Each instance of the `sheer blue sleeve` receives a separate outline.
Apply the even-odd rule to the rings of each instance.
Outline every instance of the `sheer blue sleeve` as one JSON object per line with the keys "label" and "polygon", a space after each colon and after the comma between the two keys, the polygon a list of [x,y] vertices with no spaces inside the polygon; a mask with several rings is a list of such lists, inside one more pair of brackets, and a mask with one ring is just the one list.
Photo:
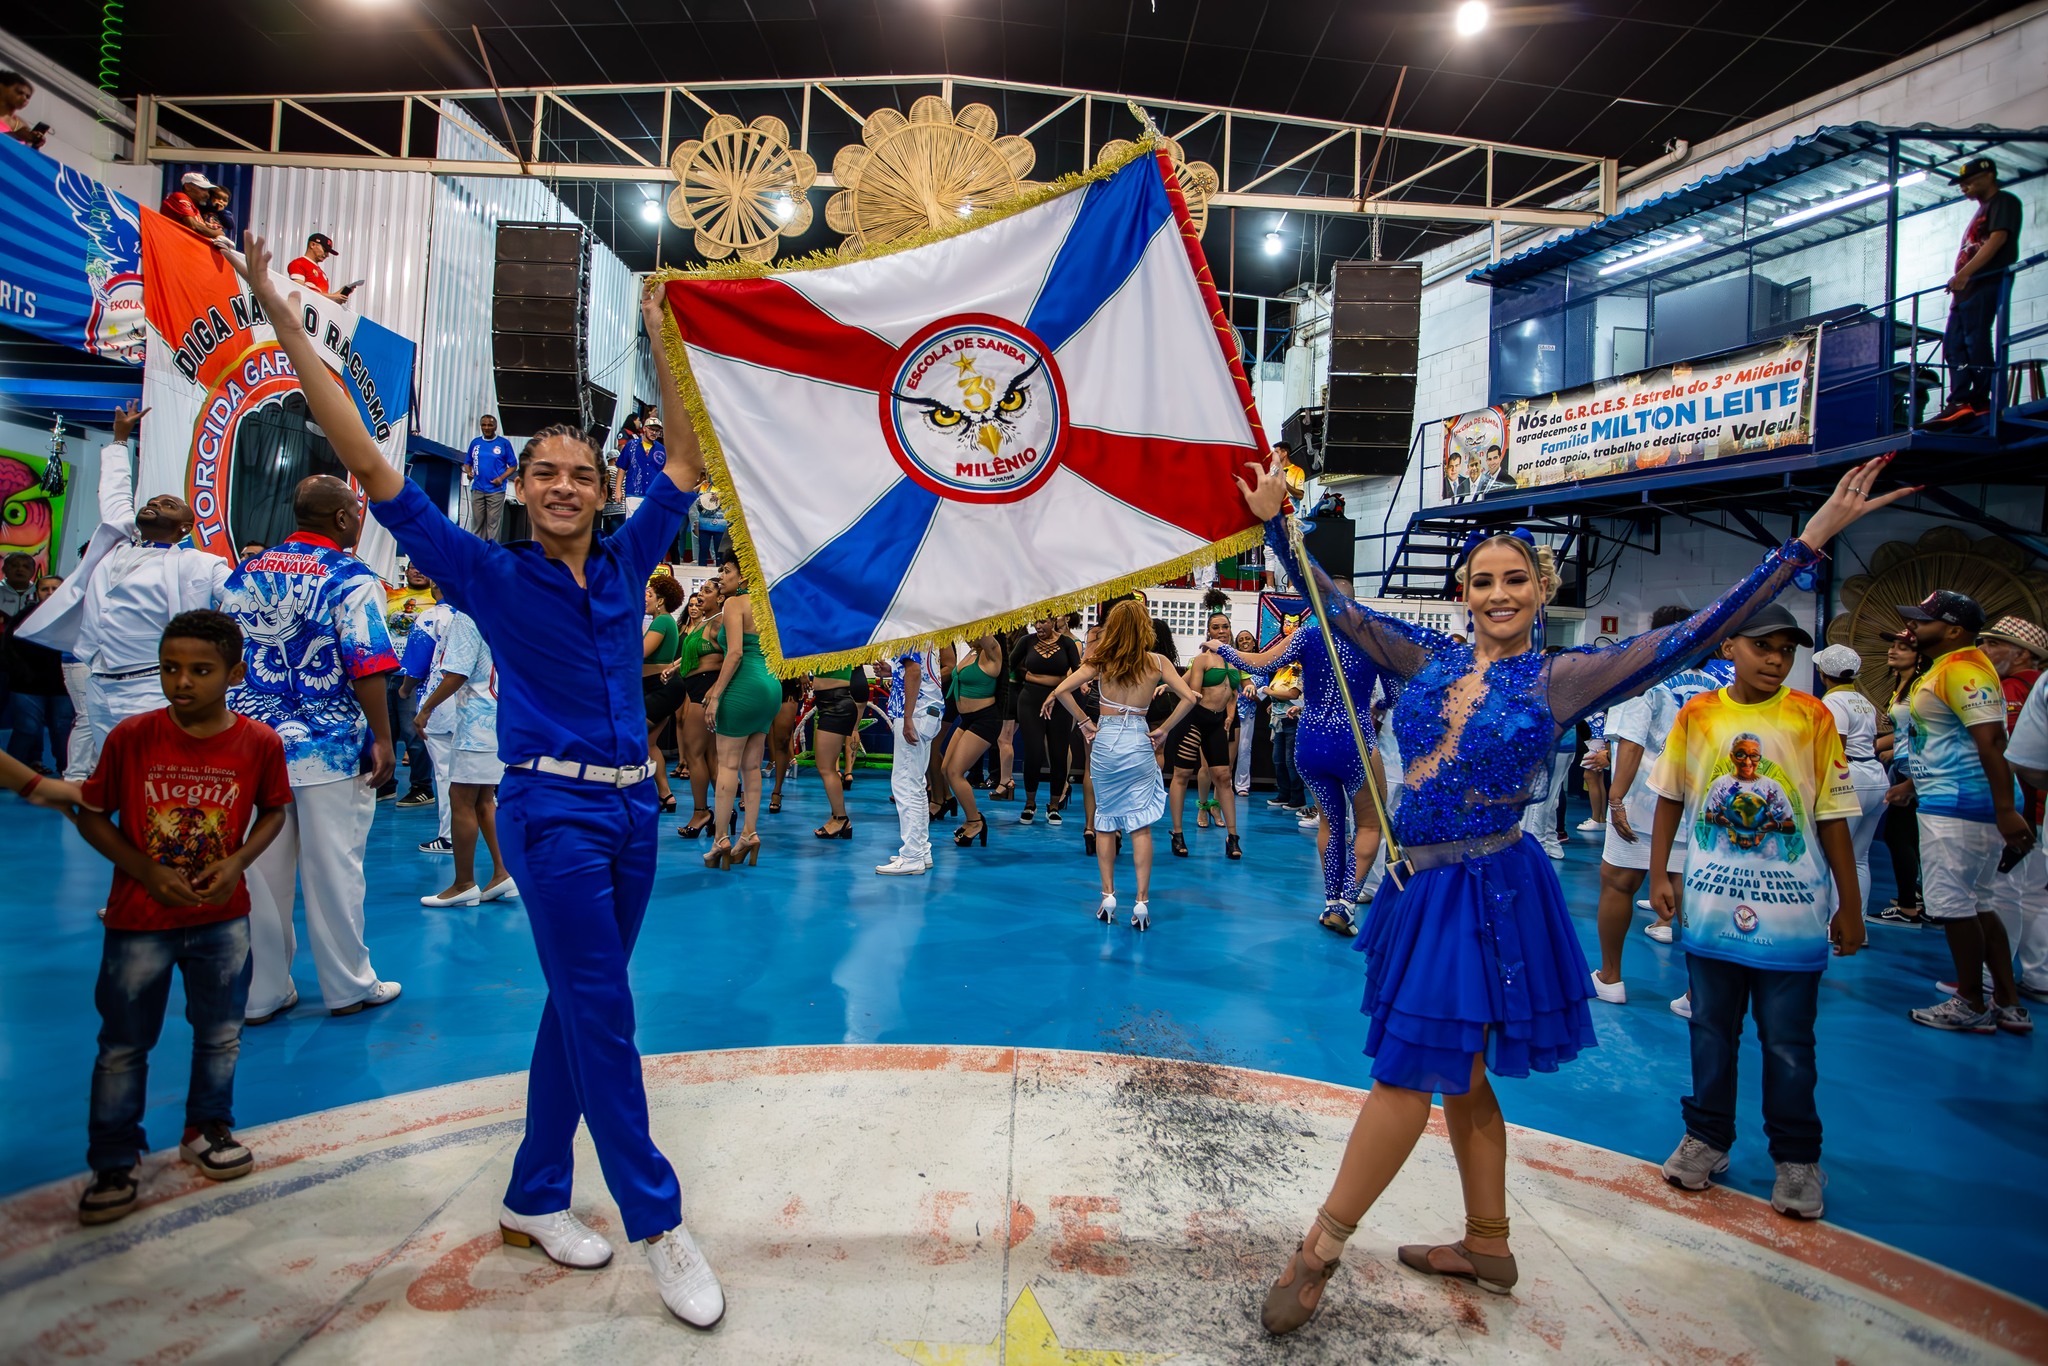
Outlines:
{"label": "sheer blue sleeve", "polygon": [[1296,584],[1308,583],[1307,574],[1311,572],[1333,627],[1364,651],[1383,670],[1405,680],[1423,669],[1432,654],[1451,643],[1445,635],[1371,609],[1336,591],[1321,566],[1308,556],[1306,567],[1298,563],[1286,536],[1284,513],[1266,522],[1266,542]]}
{"label": "sheer blue sleeve", "polygon": [[1821,554],[1796,538],[1766,555],[1756,569],[1721,597],[1686,620],[1607,647],[1586,647],[1557,655],[1548,666],[1548,699],[1557,726],[1569,727],[1588,714],[1640,693],[1673,673],[1700,664],[1759,609],[1774,600],[1798,570],[1819,562]]}
{"label": "sheer blue sleeve", "polygon": [[1209,642],[1207,648],[1231,666],[1247,673],[1261,674],[1268,678],[1286,666],[1299,660],[1309,633],[1317,629],[1313,622],[1308,622],[1287,637],[1280,654],[1262,666],[1253,666],[1228,642]]}

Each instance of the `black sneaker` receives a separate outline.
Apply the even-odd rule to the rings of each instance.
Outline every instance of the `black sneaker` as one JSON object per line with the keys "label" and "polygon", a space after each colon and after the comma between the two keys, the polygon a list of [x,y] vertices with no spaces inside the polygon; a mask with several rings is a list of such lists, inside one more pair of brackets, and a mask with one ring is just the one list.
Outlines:
{"label": "black sneaker", "polygon": [[452,839],[438,838],[422,842],[417,846],[420,853],[433,855],[452,855],[453,850]]}
{"label": "black sneaker", "polygon": [[395,805],[400,808],[411,808],[434,805],[436,801],[436,795],[431,789],[421,788],[414,788],[398,799]]}
{"label": "black sneaker", "polygon": [[377,789],[376,800],[382,801],[391,799],[397,795],[397,784],[395,778]]}
{"label": "black sneaker", "polygon": [[201,1125],[198,1132],[181,1144],[180,1155],[210,1179],[218,1181],[232,1180],[246,1175],[254,1168],[253,1154],[234,1137],[226,1121],[214,1120]]}
{"label": "black sneaker", "polygon": [[131,1168],[120,1168],[95,1173],[93,1180],[83,1193],[78,1206],[78,1216],[80,1224],[91,1225],[113,1222],[129,1215],[137,1200],[139,1190]]}
{"label": "black sneaker", "polygon": [[1060,808],[1056,806],[1052,806],[1047,809],[1045,817],[1046,823],[1051,826],[1059,826],[1064,822]]}
{"label": "black sneaker", "polygon": [[1866,918],[1873,923],[1914,927],[1927,924],[1925,914],[1907,914],[1894,902],[1882,910]]}

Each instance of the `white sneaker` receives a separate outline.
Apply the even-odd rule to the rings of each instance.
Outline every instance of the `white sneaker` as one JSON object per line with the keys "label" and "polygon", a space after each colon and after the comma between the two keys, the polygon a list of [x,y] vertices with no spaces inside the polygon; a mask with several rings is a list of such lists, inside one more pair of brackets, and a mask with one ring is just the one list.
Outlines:
{"label": "white sneaker", "polygon": [[473,906],[479,904],[482,899],[482,890],[472,883],[469,887],[445,896],[434,894],[423,896],[419,899],[422,906],[432,908],[455,906]]}
{"label": "white sneaker", "polygon": [[1316,828],[1320,823],[1320,814],[1314,811],[1307,811],[1297,819],[1297,823],[1300,828],[1311,829]]}
{"label": "white sneaker", "polygon": [[1625,1004],[1627,1000],[1625,983],[1619,982],[1609,984],[1602,980],[1597,972],[1591,973],[1591,981],[1598,999],[1611,1004]]}
{"label": "white sneaker", "polygon": [[330,1011],[331,1016],[340,1017],[359,1013],[365,1009],[380,1006],[398,998],[402,990],[401,984],[394,981],[379,980],[375,982],[369,995],[358,1002]]}
{"label": "white sneaker", "polygon": [[1577,830],[1588,832],[1605,829],[1605,822],[1590,817],[1576,826]]}
{"label": "white sneaker", "polygon": [[1689,994],[1669,1001],[1669,1007],[1672,1012],[1682,1018],[1690,1020],[1693,1014]]}
{"label": "white sneaker", "polygon": [[678,1224],[660,1237],[643,1245],[664,1304],[687,1325],[702,1329],[712,1328],[724,1317],[725,1301],[718,1279],[684,1224]]}
{"label": "white sneaker", "polygon": [[930,865],[928,862],[904,858],[899,854],[887,862],[876,866],[876,874],[887,876],[912,876],[923,875]]}
{"label": "white sneaker", "polygon": [[1653,911],[1652,905],[1649,899],[1646,898],[1642,899],[1638,899],[1635,904],[1638,909],[1645,911]]}
{"label": "white sneaker", "polygon": [[505,1243],[517,1247],[537,1247],[554,1262],[575,1269],[596,1269],[608,1265],[614,1254],[613,1246],[603,1237],[567,1210],[540,1216],[519,1215],[502,1206],[500,1220],[501,1234]]}
{"label": "white sneaker", "polygon": [[1675,941],[1672,927],[1669,923],[1661,922],[1653,922],[1644,926],[1643,933],[1649,938],[1656,942],[1667,945]]}
{"label": "white sneaker", "polygon": [[1544,850],[1548,857],[1555,861],[1562,861],[1565,855],[1561,844],[1544,844]]}

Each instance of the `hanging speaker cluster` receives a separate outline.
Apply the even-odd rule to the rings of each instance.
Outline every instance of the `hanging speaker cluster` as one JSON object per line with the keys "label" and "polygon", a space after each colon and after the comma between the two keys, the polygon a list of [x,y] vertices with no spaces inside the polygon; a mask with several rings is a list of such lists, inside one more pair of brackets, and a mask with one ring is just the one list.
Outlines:
{"label": "hanging speaker cluster", "polygon": [[1421,272],[1420,263],[1351,261],[1334,266],[1330,369],[1319,441],[1323,474],[1398,476],[1404,472],[1413,432],[1419,347]]}
{"label": "hanging speaker cluster", "polygon": [[500,428],[509,435],[524,436],[562,422],[593,432],[599,419],[610,420],[612,396],[588,383],[588,267],[591,235],[581,225],[501,223],[497,231],[492,317],[494,366]]}

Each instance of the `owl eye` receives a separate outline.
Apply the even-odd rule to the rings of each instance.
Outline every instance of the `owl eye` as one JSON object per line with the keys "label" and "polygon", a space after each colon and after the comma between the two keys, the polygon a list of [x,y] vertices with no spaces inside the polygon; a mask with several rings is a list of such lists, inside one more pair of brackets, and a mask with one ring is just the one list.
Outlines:
{"label": "owl eye", "polygon": [[964,419],[964,414],[957,410],[941,406],[932,410],[929,415],[935,425],[944,428],[949,428],[959,425]]}
{"label": "owl eye", "polygon": [[1028,388],[1019,388],[1005,393],[998,404],[998,410],[1007,413],[1014,413],[1020,411],[1025,405],[1029,392]]}

